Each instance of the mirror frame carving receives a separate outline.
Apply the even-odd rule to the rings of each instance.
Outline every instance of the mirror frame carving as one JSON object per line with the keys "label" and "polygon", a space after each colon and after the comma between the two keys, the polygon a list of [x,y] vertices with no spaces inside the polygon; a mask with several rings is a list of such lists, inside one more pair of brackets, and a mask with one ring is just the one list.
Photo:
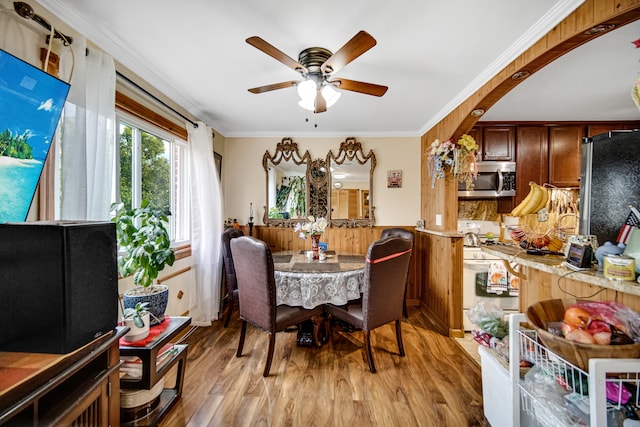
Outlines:
{"label": "mirror frame carving", "polygon": [[[330,173],[328,165],[328,154],[326,159],[322,159],[320,158],[312,160],[308,163],[307,174],[306,174],[308,193],[309,197],[308,214],[317,217],[329,218],[330,206]],[[324,197],[324,214],[314,215],[312,208],[313,202],[320,197]],[[319,176],[314,172],[317,170],[322,171],[324,168],[324,176]],[[312,197],[312,192],[317,192],[318,197]]]}
{"label": "mirror frame carving", "polygon": [[[375,223],[375,206],[373,206],[373,174],[377,163],[375,155],[371,149],[365,156],[361,143],[357,141],[355,137],[348,137],[345,141],[341,142],[337,156],[331,150],[327,156],[327,166],[330,168],[332,161],[339,165],[343,164],[347,160],[356,160],[359,164],[364,166],[368,161],[372,161],[369,173],[369,193],[370,213],[369,218],[341,219],[335,219],[331,218],[330,222],[332,226],[343,227],[358,227],[367,226],[372,227]],[[331,212],[330,198],[329,196],[328,212]],[[330,181],[329,189],[334,184]]]}
{"label": "mirror frame carving", "polygon": [[[309,173],[309,165],[311,161],[311,157],[308,150],[301,156],[299,152],[297,143],[293,142],[291,138],[284,137],[281,142],[277,143],[273,157],[267,150],[263,156],[262,164],[266,175],[266,181],[265,185],[267,205],[269,204],[269,186],[268,163],[270,160],[273,165],[278,165],[282,162],[292,161],[297,165],[306,164],[306,171],[305,175],[306,181],[306,193],[305,197],[306,201],[305,218],[308,216],[309,208],[309,183],[308,179]],[[263,223],[266,225],[275,226],[293,227],[296,223],[300,222],[300,218],[292,218],[288,219],[280,218],[268,218],[269,207],[264,205]]]}

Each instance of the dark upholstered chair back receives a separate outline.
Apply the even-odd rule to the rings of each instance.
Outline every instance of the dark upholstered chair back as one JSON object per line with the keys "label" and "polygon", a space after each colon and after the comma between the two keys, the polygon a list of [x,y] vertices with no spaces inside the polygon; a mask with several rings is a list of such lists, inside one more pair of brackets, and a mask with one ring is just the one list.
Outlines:
{"label": "dark upholstered chair back", "polygon": [[253,237],[244,236],[236,238],[231,241],[231,249],[236,274],[241,324],[240,336],[236,356],[241,358],[248,322],[258,327],[269,333],[269,345],[263,376],[268,376],[269,374],[274,352],[276,333],[297,324],[322,314],[323,308],[319,306],[313,309],[283,305],[277,306],[274,266],[271,250],[266,243]]}
{"label": "dark upholstered chair back", "polygon": [[371,330],[402,317],[403,313],[403,303],[410,259],[411,258],[412,242],[406,239],[397,237],[388,237],[374,242],[368,249],[362,300],[363,307],[363,329]]}
{"label": "dark upholstered chair back", "polygon": [[414,239],[414,235],[411,231],[401,228],[388,228],[383,230],[381,234],[381,238],[392,237],[400,237],[409,240],[413,243]]}
{"label": "dark upholstered chair back", "polygon": [[244,234],[240,229],[230,228],[223,232],[222,237],[222,250],[226,281],[228,294],[231,295],[237,288],[236,277],[230,243],[232,239],[243,236]]}
{"label": "dark upholstered chair back", "polygon": [[[413,247],[414,236],[412,232],[403,228],[397,227],[393,227],[391,228],[385,228],[382,232],[380,238],[383,239],[386,237],[400,237],[407,240],[411,240],[411,246]],[[404,300],[402,302],[402,313],[405,317],[409,317],[409,313],[407,310],[407,299],[406,288],[405,290]]]}
{"label": "dark upholstered chair back", "polygon": [[327,304],[325,309],[328,314],[362,329],[364,337],[364,346],[371,373],[376,372],[370,341],[370,331],[393,321],[395,322],[396,336],[400,357],[405,355],[401,331],[401,319],[403,312],[405,290],[412,249],[412,241],[401,237],[385,237],[371,244],[368,249],[364,274],[363,293],[361,301],[341,306]]}
{"label": "dark upholstered chair back", "polygon": [[239,302],[240,318],[271,333],[275,333],[276,305],[274,270],[271,250],[266,243],[256,238],[246,236],[232,240],[231,245],[236,274],[239,296]]}

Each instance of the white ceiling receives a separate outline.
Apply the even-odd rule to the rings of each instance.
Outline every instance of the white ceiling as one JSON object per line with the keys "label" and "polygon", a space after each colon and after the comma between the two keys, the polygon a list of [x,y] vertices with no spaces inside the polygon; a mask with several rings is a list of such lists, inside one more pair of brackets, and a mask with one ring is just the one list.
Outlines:
{"label": "white ceiling", "polygon": [[[326,0],[316,3],[293,0],[135,0],[37,0],[45,7],[175,102],[225,136],[420,136],[467,96],[573,10],[581,0],[363,0]],[[640,37],[639,20],[579,48],[527,79],[486,114],[483,120],[638,120],[640,114],[628,95],[640,69],[640,52],[630,43]],[[334,76],[389,86],[388,92],[382,98],[344,91],[340,100],[325,113],[315,114],[299,108],[295,87],[256,95],[248,92],[248,88],[297,79],[299,74],[246,43],[245,39],[256,34],[292,58],[306,47],[321,46],[335,52],[360,30],[368,31],[378,44],[342,69]]]}

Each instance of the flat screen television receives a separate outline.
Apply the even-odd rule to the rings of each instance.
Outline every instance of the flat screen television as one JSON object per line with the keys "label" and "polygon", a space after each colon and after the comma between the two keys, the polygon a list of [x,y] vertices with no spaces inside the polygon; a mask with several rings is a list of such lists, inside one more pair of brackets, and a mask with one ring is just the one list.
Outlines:
{"label": "flat screen television", "polygon": [[55,131],[70,88],[69,84],[0,49],[0,223],[11,222],[22,222],[26,220]]}

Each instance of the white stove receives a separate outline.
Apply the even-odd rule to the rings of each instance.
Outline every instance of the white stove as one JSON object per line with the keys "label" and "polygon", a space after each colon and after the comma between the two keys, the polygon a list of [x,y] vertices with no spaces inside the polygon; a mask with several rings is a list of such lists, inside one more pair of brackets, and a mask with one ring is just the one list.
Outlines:
{"label": "white stove", "polygon": [[[488,301],[501,308],[506,312],[517,312],[519,308],[517,296],[512,296],[506,293],[497,293],[487,292],[486,287],[489,269],[493,263],[502,263],[502,259],[483,251],[478,247],[465,246],[463,252],[463,318],[465,331],[479,329],[467,317],[468,311],[480,301]],[[471,231],[478,235],[481,244],[486,244],[486,234],[490,232],[494,234],[496,242],[500,233],[500,223],[492,221],[460,220],[458,224],[458,230],[461,235]]]}

